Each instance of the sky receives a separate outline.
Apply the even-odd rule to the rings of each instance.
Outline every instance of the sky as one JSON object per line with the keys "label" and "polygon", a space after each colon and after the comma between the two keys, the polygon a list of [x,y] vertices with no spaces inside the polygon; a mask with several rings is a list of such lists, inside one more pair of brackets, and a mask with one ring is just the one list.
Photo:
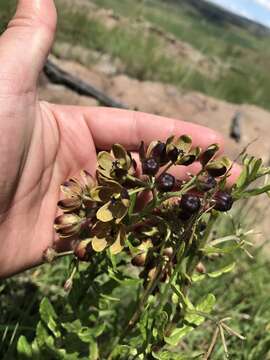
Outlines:
{"label": "sky", "polygon": [[233,12],[261,23],[269,27],[270,29],[270,0],[207,0],[219,5],[228,9]]}

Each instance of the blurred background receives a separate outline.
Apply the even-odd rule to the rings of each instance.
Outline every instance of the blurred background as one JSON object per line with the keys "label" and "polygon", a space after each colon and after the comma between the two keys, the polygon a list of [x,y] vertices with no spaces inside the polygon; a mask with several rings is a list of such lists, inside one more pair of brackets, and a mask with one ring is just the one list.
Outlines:
{"label": "blurred background", "polygon": [[[257,140],[249,146],[249,152],[261,158],[269,165],[270,155],[270,0],[214,0],[210,2],[202,0],[56,0],[59,17],[57,37],[48,62],[40,77],[39,88],[41,98],[56,103],[92,106],[117,106],[182,119],[211,127],[221,132],[226,139],[227,153],[234,159],[248,143]],[[49,276],[39,269],[4,283],[0,286],[0,304],[3,311],[2,336],[3,350],[16,348],[16,338],[22,330],[31,333],[30,314],[35,319],[38,300],[45,294],[53,293],[55,287],[62,285],[63,276],[55,275]],[[269,294],[270,276],[268,272],[270,262],[260,255],[259,264],[251,264],[247,259],[242,265],[241,274],[249,269],[247,282],[237,293],[238,285],[232,286],[230,295],[237,306],[251,297],[248,309],[258,316],[258,323],[240,329],[250,331],[250,345],[233,359],[270,360],[270,309],[266,299]],[[268,199],[262,198],[242,209],[242,218],[265,235],[258,240],[260,244],[267,239],[270,227],[266,210],[269,206]],[[0,0],[0,31],[4,30],[15,8],[15,0]],[[30,304],[25,298],[25,284],[39,290]],[[22,301],[21,307],[28,309],[23,313],[14,311],[12,292]],[[231,279],[218,288],[223,294]],[[260,253],[269,254],[269,247],[260,247]],[[22,292],[14,292],[14,285]],[[236,342],[233,346],[237,349],[240,345]],[[235,313],[240,317],[241,309]]]}

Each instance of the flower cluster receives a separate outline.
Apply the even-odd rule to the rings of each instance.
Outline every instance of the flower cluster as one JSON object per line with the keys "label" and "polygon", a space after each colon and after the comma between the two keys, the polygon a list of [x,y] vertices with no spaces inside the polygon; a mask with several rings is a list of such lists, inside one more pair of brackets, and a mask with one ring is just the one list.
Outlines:
{"label": "flower cluster", "polygon": [[60,238],[69,238],[74,240],[75,246],[74,250],[75,254],[79,259],[88,261],[92,251],[100,252],[109,247],[112,254],[116,254],[122,250],[126,236],[125,227],[122,221],[127,214],[130,202],[128,190],[120,184],[125,183],[127,175],[131,175],[135,173],[135,168],[136,164],[132,159],[130,154],[120,145],[115,144],[110,152],[103,151],[98,154],[98,167],[96,179],[95,181],[91,175],[85,171],[81,171],[81,179],[72,178],[64,183],[61,188],[65,198],[58,203],[58,207],[65,213],[55,218],[55,229]]}
{"label": "flower cluster", "polygon": [[[139,149],[140,164],[137,166],[136,162],[125,148],[119,144],[113,145],[110,152],[104,151],[99,152],[97,156],[98,165],[95,180],[87,171],[82,171],[80,179],[73,178],[65,182],[61,188],[64,198],[57,205],[64,213],[55,219],[55,229],[60,238],[70,238],[74,246],[74,253],[79,260],[89,261],[95,252],[99,252],[109,249],[112,254],[117,254],[123,250],[130,251],[129,244],[130,234],[136,243],[137,256],[132,255],[132,264],[145,267],[141,275],[147,279],[151,278],[157,269],[160,254],[167,259],[172,259],[174,253],[171,249],[175,247],[177,238],[184,232],[185,227],[189,220],[204,212],[213,209],[220,211],[227,211],[232,207],[233,199],[229,193],[220,190],[219,183],[225,180],[231,164],[227,158],[214,160],[219,148],[217,144],[211,145],[204,151],[197,147],[192,147],[192,139],[185,134],[177,138],[170,136],[166,142],[154,141],[146,148],[143,141]],[[200,161],[202,167],[201,171],[196,175],[185,181],[179,182],[170,172],[170,167],[190,165],[196,161]],[[137,205],[143,200],[140,200],[142,193],[148,194],[148,200],[141,211],[137,211]],[[164,248],[163,234],[169,226],[172,237],[167,240]],[[168,214],[173,207],[174,216],[168,219]],[[164,273],[170,273],[169,269],[165,265]],[[178,231],[177,235],[171,230],[176,227]],[[170,249],[171,255],[167,255]],[[158,243],[157,247],[152,245]]]}

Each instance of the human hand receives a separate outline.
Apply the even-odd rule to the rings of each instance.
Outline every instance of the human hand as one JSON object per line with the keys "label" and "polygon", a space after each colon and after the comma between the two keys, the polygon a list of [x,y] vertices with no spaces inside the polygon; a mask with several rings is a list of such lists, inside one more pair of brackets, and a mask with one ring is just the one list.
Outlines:
{"label": "human hand", "polygon": [[[120,143],[130,150],[136,151],[141,140],[148,144],[152,139],[165,139],[170,135],[188,134],[192,136],[194,144],[204,148],[213,143],[219,143],[223,148],[223,138],[212,130],[189,123],[142,113],[115,109],[60,106],[38,101],[37,81],[54,39],[57,17],[53,0],[19,0],[17,11],[4,34],[0,37],[0,155],[0,277],[4,277],[35,265],[41,262],[43,251],[57,241],[53,227],[57,211],[56,205],[60,196],[60,184],[71,176],[75,175],[83,168],[93,174],[96,166],[96,149],[108,149],[114,143]],[[233,169],[231,181],[237,176],[237,169]],[[188,171],[196,171],[196,164]]]}

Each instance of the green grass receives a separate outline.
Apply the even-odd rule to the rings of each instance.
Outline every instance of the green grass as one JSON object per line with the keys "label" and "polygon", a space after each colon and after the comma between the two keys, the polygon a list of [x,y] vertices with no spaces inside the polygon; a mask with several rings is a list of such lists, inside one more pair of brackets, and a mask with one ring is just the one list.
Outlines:
{"label": "green grass", "polygon": [[[198,90],[210,95],[236,103],[252,103],[270,109],[269,93],[270,89],[270,74],[268,70],[268,66],[270,57],[270,36],[258,37],[245,29],[228,24],[227,26],[219,26],[204,19],[195,12],[190,12],[189,7],[175,5],[157,0],[150,0],[146,2],[135,2],[131,0],[123,0],[120,2],[116,0],[94,0],[97,5],[113,9],[116,13],[134,19],[138,17],[144,18],[165,31],[172,34],[177,38],[190,44],[208,56],[216,56],[222,61],[231,65],[231,69],[225,76],[221,75],[219,79],[215,82],[197,73],[191,75],[183,85],[181,75],[175,76],[178,72],[172,74],[168,81],[186,89]],[[160,80],[163,81],[162,75]]]}
{"label": "green grass", "polygon": [[[211,292],[215,294],[218,300],[215,312],[215,316],[219,318],[230,316],[231,320],[229,324],[232,328],[246,337],[245,341],[227,335],[226,339],[231,358],[237,360],[270,360],[270,304],[269,300],[270,286],[270,262],[264,253],[264,247],[254,251],[255,260],[250,260],[246,255],[239,253],[221,258],[217,261],[205,261],[204,263],[208,271],[221,267],[233,261],[237,262],[235,271],[217,279],[206,280],[202,283],[198,283],[191,293],[192,303],[197,303],[202,297]],[[25,335],[30,342],[35,336],[35,330],[39,317],[38,310],[41,299],[46,295],[53,304],[57,313],[62,314],[64,305],[67,299],[62,287],[67,275],[69,259],[63,259],[53,265],[44,265],[36,269],[24,273],[2,282],[0,286],[0,304],[1,312],[0,335],[0,358],[7,360],[16,359],[16,344],[20,335]],[[184,349],[186,353],[196,350],[200,351],[208,348],[215,326],[212,322],[208,321],[184,339],[185,344]],[[232,229],[230,222],[225,221],[217,226],[217,237],[231,233]],[[219,339],[215,348],[213,360],[222,359],[222,345]],[[73,301],[77,295],[72,292],[69,301]],[[79,298],[75,301],[80,302]]]}
{"label": "green grass", "polygon": [[[219,27],[200,17],[196,13],[192,13],[185,8],[157,0],[150,0],[146,2],[127,0],[95,0],[96,4],[112,9],[118,14],[129,17],[133,22],[135,18],[141,17],[175,36],[180,39],[189,43],[208,56],[216,56],[223,62],[231,65],[230,70],[220,74],[216,80],[211,79],[198,71],[187,63],[170,56],[164,52],[164,42],[155,34],[145,35],[140,28],[136,29],[119,26],[109,31],[100,21],[91,19],[83,8],[70,8],[66,6],[61,6],[61,0],[57,0],[59,11],[59,23],[57,37],[57,42],[66,42],[109,54],[114,58],[119,58],[124,66],[124,72],[128,75],[137,79],[159,81],[176,85],[181,89],[200,91],[206,94],[235,103],[251,103],[270,109],[269,95],[270,91],[270,75],[268,68],[270,53],[269,37],[256,37],[251,33],[235,26]],[[0,18],[3,29],[14,7],[14,2],[2,2],[0,6]],[[60,55],[57,51],[55,46],[55,54]]]}

